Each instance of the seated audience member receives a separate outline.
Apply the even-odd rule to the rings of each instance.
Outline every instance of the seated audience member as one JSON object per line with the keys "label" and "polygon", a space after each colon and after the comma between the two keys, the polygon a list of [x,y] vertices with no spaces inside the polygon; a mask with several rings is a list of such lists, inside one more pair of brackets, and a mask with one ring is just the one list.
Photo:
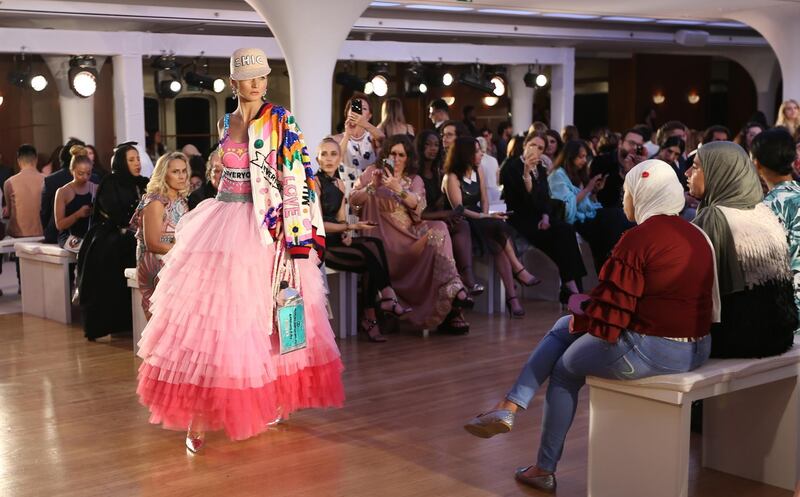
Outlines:
{"label": "seated audience member", "polygon": [[793,137],[796,137],[797,133],[800,128],[800,103],[796,100],[790,99],[783,102],[780,106],[778,112],[778,116],[775,125],[777,127],[785,127]]}
{"label": "seated audience member", "polygon": [[74,179],[57,190],[54,200],[54,223],[58,231],[58,245],[77,253],[89,227],[89,218],[92,212],[97,185],[91,182],[92,168],[86,147],[80,145],[74,145],[69,149],[72,157],[68,170]]}
{"label": "seated audience member", "polygon": [[499,175],[500,171],[498,162],[493,156],[488,153],[488,147],[490,142],[483,137],[478,137],[477,141],[481,151],[479,164],[479,168],[486,181],[488,199],[490,206],[498,205],[504,209],[504,205],[501,199],[501,190],[499,182]]}
{"label": "seated audience member", "polygon": [[549,190],[547,170],[540,161],[545,148],[545,136],[541,133],[532,133],[525,138],[522,159],[513,159],[506,162],[501,171],[501,181],[503,185],[503,195],[508,207],[510,224],[532,244],[543,251],[558,265],[562,286],[559,297],[564,304],[570,295],[579,291],[580,280],[586,273],[574,229],[563,215],[554,214]]}
{"label": "seated audience member", "polygon": [[98,187],[89,229],[84,238],[78,258],[77,272],[78,276],[79,302],[82,313],[85,338],[91,341],[111,333],[130,332],[132,328],[131,297],[124,270],[136,266],[136,241],[133,232],[128,229],[131,218],[147,187],[148,180],[141,175],[141,159],[135,144],[129,142],[116,146],[111,164],[111,173],[104,176]]}
{"label": "seated audience member", "polygon": [[326,236],[326,245],[324,253],[325,264],[332,269],[362,274],[362,281],[368,304],[364,308],[359,328],[370,342],[385,342],[386,338],[381,333],[376,316],[377,311],[400,318],[412,309],[401,306],[391,285],[388,272],[388,265],[382,241],[377,238],[362,235],[354,237],[354,231],[368,232],[376,227],[366,222],[347,223],[345,215],[344,184],[337,176],[338,167],[341,160],[339,145],[333,138],[329,137],[322,141],[318,148],[317,161],[320,167],[316,175],[316,181],[320,194],[320,202]]}
{"label": "seated audience member", "polygon": [[429,118],[433,124],[436,130],[440,130],[442,124],[450,120],[449,111],[449,107],[444,99],[440,98],[432,101],[429,105]]}
{"label": "seated audience member", "polygon": [[513,135],[513,127],[510,121],[504,121],[498,125],[497,130],[496,141],[497,159],[499,164],[503,163],[506,157],[507,153],[508,144]]}
{"label": "seated audience member", "polygon": [[64,146],[59,150],[58,160],[51,165],[54,172],[45,177],[40,210],[40,218],[44,232],[45,243],[58,243],[58,229],[55,224],[54,215],[54,201],[57,190],[74,179],[69,169],[72,157],[70,153],[72,146],[76,145],[85,146],[84,142],[75,138],[70,138]]}
{"label": "seated audience member", "polygon": [[132,227],[136,228],[137,250],[137,277],[139,288],[142,294],[142,307],[148,320],[152,317],[150,311],[151,299],[158,282],[158,274],[163,265],[162,256],[168,253],[175,243],[175,231],[181,217],[188,211],[187,199],[189,188],[188,180],[189,170],[189,158],[181,152],[173,152],[161,156],[157,162],[147,188],[147,192],[143,197],[132,219]]}
{"label": "seated audience member", "polygon": [[[334,137],[339,142],[343,155],[343,160],[339,170],[339,177],[345,182],[345,191],[348,198],[355,182],[360,175],[367,167],[376,162],[380,148],[379,144],[385,137],[384,133],[371,123],[372,114],[368,96],[357,92],[346,102],[344,110],[345,123],[343,133]],[[360,104],[360,114],[356,111]],[[348,208],[345,214],[350,214]]]}
{"label": "seated audience member", "polygon": [[702,142],[703,145],[717,141],[731,141],[731,135],[730,131],[727,127],[720,125],[713,125],[706,129],[703,135]]}
{"label": "seated audience member", "polygon": [[477,125],[475,114],[475,107],[472,105],[467,105],[463,107],[462,112],[463,117],[462,122],[468,130],[470,136],[475,137],[479,136],[479,131]]}
{"label": "seated audience member", "polygon": [[[3,217],[8,218],[7,235],[14,238],[42,236],[43,230],[39,214],[44,177],[37,169],[38,158],[36,149],[32,145],[24,144],[17,150],[17,164],[20,171],[6,180],[3,186],[3,198],[6,205]],[[16,264],[19,291],[21,294],[21,284],[18,258]],[[2,272],[2,260],[0,260],[0,272]]]}
{"label": "seated audience member", "polygon": [[386,99],[382,104],[381,109],[381,121],[377,127],[385,136],[391,136],[397,134],[405,134],[413,139],[415,133],[413,125],[407,123],[404,115],[403,106],[401,100],[395,97]]}
{"label": "seated audience member", "polygon": [[377,225],[369,234],[382,240],[386,254],[392,286],[401,302],[414,310],[406,315],[412,325],[419,328],[431,328],[438,325],[440,331],[459,334],[468,333],[469,327],[459,309],[475,305],[458,274],[452,252],[452,246],[447,228],[443,222],[421,220],[425,206],[425,189],[422,180],[417,174],[417,163],[412,143],[406,135],[396,135],[385,139],[382,158],[392,158],[392,167],[386,167],[382,161],[368,168],[356,182],[350,198],[352,206],[364,206],[360,219]]}
{"label": "seated audience member", "polygon": [[795,305],[800,312],[800,184],[792,178],[792,166],[797,155],[794,141],[788,131],[779,127],[759,133],[752,141],[751,156],[759,174],[767,184],[769,190],[763,201],[778,218],[784,228],[788,241],[790,260],[793,277]]}
{"label": "seated audience member", "polygon": [[628,171],[640,162],[647,159],[646,150],[643,145],[645,140],[641,131],[634,128],[625,132],[619,145],[612,151],[597,156],[591,164],[591,178],[599,174],[605,176],[605,181],[602,187],[597,191],[597,199],[605,208],[622,208],[622,194],[624,178]]}
{"label": "seated audience member", "polygon": [[469,225],[463,218],[463,213],[449,208],[445,204],[445,198],[442,188],[442,179],[444,175],[444,155],[440,137],[436,131],[430,130],[425,130],[417,136],[415,146],[420,165],[419,176],[422,180],[424,185],[426,198],[426,207],[422,214],[422,219],[443,221],[447,225],[451,238],[453,253],[460,277],[472,296],[480,295],[486,289],[483,285],[476,283],[472,268],[473,252],[472,237]]}
{"label": "seated audience member", "polygon": [[743,149],[732,142],[716,142],[705,145],[698,150],[691,168],[687,171],[690,193],[701,200],[694,223],[705,231],[713,243],[717,257],[719,286],[722,303],[721,323],[712,326],[712,356],[750,358],[782,354],[792,346],[794,333],[798,324],[786,236],[778,219],[763,202],[762,190],[755,170]]}
{"label": "seated audience member", "polygon": [[753,139],[759,134],[767,128],[762,126],[760,123],[751,121],[746,124],[733,141],[738,144],[748,153],[750,152]]}
{"label": "seated audience member", "polygon": [[485,151],[484,153],[489,155],[497,161],[497,148],[495,144],[493,136],[493,132],[488,128],[485,127],[480,130],[480,136],[485,140],[486,144]]}
{"label": "seated audience member", "polygon": [[579,131],[577,127],[573,125],[566,125],[562,130],[561,136],[563,144],[571,141],[576,141],[581,140]]}
{"label": "seated audience member", "polygon": [[480,239],[481,243],[494,256],[495,268],[503,282],[506,292],[506,305],[512,318],[522,318],[525,312],[517,295],[514,280],[525,286],[534,286],[542,281],[529,273],[517,257],[512,242],[513,230],[505,221],[506,213],[489,213],[489,207],[486,180],[481,174],[478,161],[482,153],[475,138],[469,137],[458,137],[448,153],[445,165],[445,175],[443,186],[449,205],[453,208],[463,207],[465,217],[470,226],[472,233]]}
{"label": "seated audience member", "polygon": [[202,201],[216,196],[223,169],[222,159],[218,149],[218,145],[215,145],[209,154],[205,169],[205,174],[206,182],[190,194],[187,201],[190,210],[194,209]]}
{"label": "seated audience member", "polygon": [[459,137],[471,137],[469,130],[464,123],[460,121],[450,120],[442,124],[439,128],[443,149],[443,154],[446,155],[455,141]]}
{"label": "seated audience member", "polygon": [[562,149],[564,144],[559,133],[556,130],[549,129],[545,132],[547,139],[547,144],[544,155],[550,159],[551,164],[559,154]]}
{"label": "seated audience member", "polygon": [[647,160],[631,169],[624,181],[624,205],[626,215],[639,224],[622,237],[599,275],[599,283],[589,296],[579,295],[571,297],[570,308],[574,315],[560,318],[532,352],[513,387],[494,408],[474,418],[464,426],[469,433],[485,439],[513,429],[515,414],[521,409],[527,409],[542,385],[549,379],[544,400],[544,418],[538,456],[534,465],[517,469],[515,476],[519,482],[552,493],[556,488],[555,470],[561,458],[566,437],[574,418],[580,391],[588,375],[611,379],[634,379],[690,371],[700,366],[708,359],[711,346],[709,330],[718,313],[714,297],[714,252],[706,235],[677,215],[684,205],[683,189],[669,166],[658,160]]}
{"label": "seated audience member", "polygon": [[573,225],[575,229],[590,245],[596,269],[602,267],[623,232],[632,226],[626,217],[621,207],[605,207],[597,201],[597,197],[608,178],[607,174],[595,174],[590,177],[587,164],[588,148],[583,141],[574,141],[568,143],[554,165],[547,179],[551,197],[564,203],[564,219],[566,223]]}

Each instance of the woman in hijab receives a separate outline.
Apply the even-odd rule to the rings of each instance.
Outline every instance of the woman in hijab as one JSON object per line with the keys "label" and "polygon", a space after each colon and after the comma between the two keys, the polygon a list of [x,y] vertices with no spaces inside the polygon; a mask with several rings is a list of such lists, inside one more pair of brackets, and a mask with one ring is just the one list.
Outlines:
{"label": "woman in hijab", "polygon": [[512,389],[493,409],[477,416],[464,426],[467,431],[479,437],[486,438],[512,430],[515,414],[521,409],[526,409],[542,384],[549,378],[545,400],[543,430],[536,464],[517,469],[515,478],[522,483],[550,493],[556,489],[555,471],[576,409],[578,394],[588,375],[614,379],[634,379],[693,370],[706,362],[711,349],[710,326],[719,309],[714,298],[715,282],[713,247],[703,232],[678,216],[684,205],[683,189],[672,168],[661,160],[647,160],[634,167],[625,177],[624,210],[629,219],[639,224],[623,235],[600,271],[598,286],[588,295],[574,295],[570,300],[571,315],[558,320],[533,351]]}
{"label": "woman in hijab", "polygon": [[116,146],[112,160],[112,173],[103,177],[96,194],[93,216],[78,257],[78,295],[83,317],[85,337],[91,341],[111,333],[128,332],[132,330],[130,293],[123,270],[136,266],[134,233],[128,229],[131,218],[148,183],[148,179],[140,175],[142,167],[139,153],[133,141]]}
{"label": "woman in hijab", "polygon": [[712,142],[700,148],[691,167],[687,172],[690,195],[701,200],[694,223],[708,235],[715,249],[722,308],[721,322],[712,328],[713,343],[712,357],[763,357],[781,354],[792,346],[794,331],[797,327],[798,317],[794,307],[792,278],[789,261],[787,239],[779,221],[766,205],[762,203],[763,193],[756,171],[743,149],[732,142]]}

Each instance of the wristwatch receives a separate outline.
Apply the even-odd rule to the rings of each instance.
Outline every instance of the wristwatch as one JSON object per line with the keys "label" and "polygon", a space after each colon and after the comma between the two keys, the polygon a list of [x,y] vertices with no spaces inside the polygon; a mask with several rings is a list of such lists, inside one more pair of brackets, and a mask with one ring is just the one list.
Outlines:
{"label": "wristwatch", "polygon": [[408,197],[408,193],[404,190],[401,190],[398,194],[399,197],[404,200],[405,199]]}

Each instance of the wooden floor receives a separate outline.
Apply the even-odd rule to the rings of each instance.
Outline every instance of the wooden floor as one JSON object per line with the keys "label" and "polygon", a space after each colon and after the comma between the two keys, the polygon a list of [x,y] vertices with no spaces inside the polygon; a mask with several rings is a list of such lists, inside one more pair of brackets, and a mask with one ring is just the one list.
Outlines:
{"label": "wooden floor", "polygon": [[[0,315],[0,496],[120,497],[129,496],[348,496],[502,496],[539,494],[514,483],[514,468],[534,463],[540,429],[541,399],[518,418],[514,432],[485,441],[468,435],[461,426],[470,416],[492,405],[509,387],[528,354],[559,313],[556,303],[528,302],[528,319],[512,322],[502,317],[470,316],[474,331],[465,337],[392,335],[388,344],[373,344],[350,339],[340,344],[346,369],[344,379],[348,399],[343,410],[298,412],[290,421],[252,440],[234,443],[217,434],[210,435],[206,452],[198,456],[188,455],[183,447],[183,434],[163,430],[147,423],[148,414],[135,397],[137,365],[129,338],[93,343],[83,340],[80,328],[16,314]],[[588,406],[585,392],[558,472],[560,497],[586,496]],[[699,456],[695,448],[689,494],[698,497],[789,497],[791,492],[697,467]]]}

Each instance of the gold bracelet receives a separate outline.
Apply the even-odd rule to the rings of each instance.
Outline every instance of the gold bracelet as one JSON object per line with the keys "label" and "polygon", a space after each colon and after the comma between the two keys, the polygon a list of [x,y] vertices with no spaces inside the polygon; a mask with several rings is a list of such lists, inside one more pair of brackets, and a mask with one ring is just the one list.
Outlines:
{"label": "gold bracelet", "polygon": [[404,200],[408,197],[408,193],[404,190],[401,190],[398,194],[400,198]]}

